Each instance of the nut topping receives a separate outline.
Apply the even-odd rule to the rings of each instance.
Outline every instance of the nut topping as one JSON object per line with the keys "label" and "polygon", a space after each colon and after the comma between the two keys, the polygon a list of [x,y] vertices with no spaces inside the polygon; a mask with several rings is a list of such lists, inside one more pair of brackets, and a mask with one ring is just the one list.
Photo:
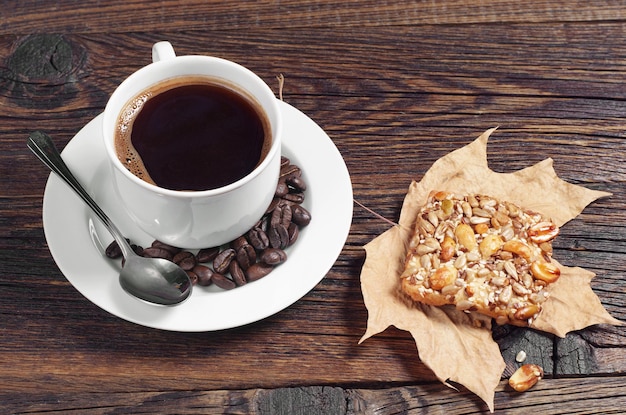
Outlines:
{"label": "nut topping", "polygon": [[559,228],[555,224],[551,222],[540,222],[533,226],[528,230],[528,235],[533,242],[540,243],[547,242],[553,239],[557,236],[559,232]]}
{"label": "nut topping", "polygon": [[534,277],[547,283],[553,283],[559,278],[560,274],[560,270],[557,266],[552,263],[535,261],[531,265],[530,270]]}
{"label": "nut topping", "polygon": [[523,392],[529,389],[537,383],[544,375],[543,370],[541,367],[535,364],[524,364],[515,371],[509,380],[509,385],[515,390],[519,392]]}
{"label": "nut topping", "polygon": [[455,229],[455,235],[460,244],[468,251],[473,251],[478,248],[478,246],[474,232],[470,226],[464,223],[460,223]]}

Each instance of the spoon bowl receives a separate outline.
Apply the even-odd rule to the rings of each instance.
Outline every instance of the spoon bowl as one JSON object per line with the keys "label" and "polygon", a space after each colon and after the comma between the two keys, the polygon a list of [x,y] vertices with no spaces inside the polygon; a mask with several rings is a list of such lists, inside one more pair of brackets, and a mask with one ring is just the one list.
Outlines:
{"label": "spoon bowl", "polygon": [[147,302],[165,305],[173,305],[178,304],[187,298],[191,291],[191,283],[189,278],[183,270],[172,262],[165,259],[155,258],[144,258],[131,253],[133,259],[125,258],[125,264],[119,276],[119,283],[125,291],[138,298]]}
{"label": "spoon bowl", "polygon": [[126,292],[137,298],[153,304],[164,305],[175,305],[179,304],[188,298],[192,290],[192,283],[187,273],[171,261],[157,258],[145,258],[136,254],[122,234],[111,220],[90,196],[66,165],[51,139],[47,134],[38,131],[32,133],[29,137],[27,143],[28,148],[48,167],[62,179],[93,211],[117,242],[125,259],[124,264],[119,276],[119,283]]}

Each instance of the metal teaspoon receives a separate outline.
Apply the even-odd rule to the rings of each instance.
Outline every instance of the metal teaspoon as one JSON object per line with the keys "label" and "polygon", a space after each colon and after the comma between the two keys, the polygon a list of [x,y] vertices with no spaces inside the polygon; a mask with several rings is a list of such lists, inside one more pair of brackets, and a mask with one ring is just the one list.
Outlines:
{"label": "metal teaspoon", "polygon": [[161,305],[176,305],[188,298],[192,289],[192,284],[186,272],[172,262],[164,259],[152,258],[144,258],[134,253],[131,247],[119,230],[97,204],[89,195],[68,168],[49,136],[42,132],[36,131],[31,134],[27,142],[27,146],[40,160],[63,180],[93,211],[112,235],[118,244],[125,259],[125,263],[119,275],[119,282],[123,289],[130,294],[144,301]]}

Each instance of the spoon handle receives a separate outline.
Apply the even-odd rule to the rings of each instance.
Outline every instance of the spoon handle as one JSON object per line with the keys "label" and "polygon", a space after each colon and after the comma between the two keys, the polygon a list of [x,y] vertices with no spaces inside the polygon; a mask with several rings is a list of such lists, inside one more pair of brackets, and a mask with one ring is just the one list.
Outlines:
{"label": "spoon handle", "polygon": [[50,137],[46,134],[40,131],[36,131],[31,133],[27,141],[28,148],[51,170],[55,173],[68,185],[74,190],[77,194],[93,211],[98,217],[113,236],[123,252],[125,258],[132,254],[132,250],[121,233],[110,219],[91,197],[88,193],[76,178],[65,163]]}

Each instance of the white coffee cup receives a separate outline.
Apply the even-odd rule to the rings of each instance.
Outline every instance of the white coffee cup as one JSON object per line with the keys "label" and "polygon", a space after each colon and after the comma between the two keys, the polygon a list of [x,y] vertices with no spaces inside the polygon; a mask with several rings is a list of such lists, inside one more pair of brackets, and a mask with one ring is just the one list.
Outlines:
{"label": "white coffee cup", "polygon": [[[155,239],[178,247],[191,249],[217,246],[228,242],[244,234],[263,216],[273,197],[279,176],[281,148],[282,120],[276,97],[267,84],[253,72],[233,62],[219,58],[199,55],[176,56],[170,42],[158,42],[153,47],[152,54],[153,62],[134,73],[121,83],[111,96],[105,108],[103,119],[103,137],[108,159],[112,167],[113,185],[127,212],[137,226]],[[171,78],[196,75],[207,76],[244,91],[257,102],[269,121],[272,137],[271,148],[265,157],[253,171],[241,179],[217,189],[198,191],[177,191],[162,188],[142,180],[129,171],[119,159],[115,147],[115,131],[120,113],[129,101],[151,86]]]}

